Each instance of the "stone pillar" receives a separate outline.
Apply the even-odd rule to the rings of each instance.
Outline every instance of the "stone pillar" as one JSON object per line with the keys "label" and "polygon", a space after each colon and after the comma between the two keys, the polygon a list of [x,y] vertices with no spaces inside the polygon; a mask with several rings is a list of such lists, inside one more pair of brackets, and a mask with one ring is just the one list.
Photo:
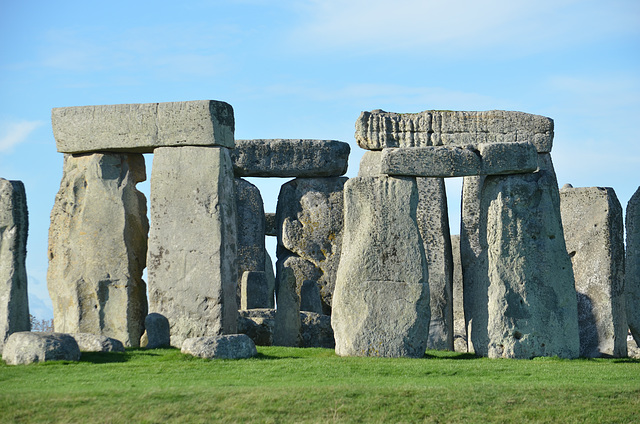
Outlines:
{"label": "stone pillar", "polygon": [[629,328],[638,347],[640,347],[640,187],[628,202],[626,210],[626,279],[625,283],[626,305],[627,317]]}
{"label": "stone pillar", "polygon": [[457,352],[468,352],[467,339],[468,341],[465,318],[462,272],[460,254],[460,235],[452,235],[451,239],[453,262],[453,315],[454,337],[454,350]]}
{"label": "stone pillar", "polygon": [[398,177],[357,177],[347,181],[344,188],[344,226],[343,245],[333,298],[332,323],[336,344],[336,353],[341,356],[423,357],[426,350],[429,324],[429,295],[428,272],[423,243],[416,220],[416,213],[418,202],[418,189],[414,178]]}
{"label": "stone pillar", "polygon": [[49,233],[49,267],[47,276],[48,286],[54,309],[54,323],[56,332],[97,334],[118,339],[125,345],[137,347],[144,329],[144,320],[147,314],[146,286],[141,277],[146,264],[146,246],[148,230],[145,196],[136,189],[136,183],[146,180],[144,159],[141,154],[96,153],[84,155],[65,155],[62,181],[51,214],[51,225]]}
{"label": "stone pillar", "polygon": [[627,328],[624,293],[624,254],[623,217],[622,208],[612,188],[589,187],[579,188],[564,186],[560,192],[562,218],[567,249],[573,265],[578,303],[578,313],[580,333],[580,357],[626,357]]}
{"label": "stone pillar", "polygon": [[179,347],[186,338],[236,333],[237,324],[237,244],[236,203],[233,170],[228,149],[221,147],[173,147],[155,149],[151,182],[151,226],[149,240],[148,266],[150,301],[150,311],[164,315],[168,319],[171,327],[171,345]]}
{"label": "stone pillar", "polygon": [[28,215],[25,189],[23,183],[19,181],[10,181],[0,178],[0,353],[2,352],[4,343],[12,333],[30,330],[29,308],[27,290],[27,275],[25,266],[28,225]]}

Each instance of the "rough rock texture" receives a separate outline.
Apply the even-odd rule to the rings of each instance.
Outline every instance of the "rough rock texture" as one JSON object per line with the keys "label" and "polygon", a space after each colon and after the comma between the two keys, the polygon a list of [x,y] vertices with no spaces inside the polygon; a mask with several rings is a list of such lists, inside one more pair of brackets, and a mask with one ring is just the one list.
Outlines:
{"label": "rough rock texture", "polygon": [[335,345],[333,330],[331,326],[331,317],[329,316],[307,311],[300,311],[301,327],[301,347],[317,347],[333,349]]}
{"label": "rough rock texture", "polygon": [[423,357],[427,345],[429,322],[429,293],[427,264],[423,244],[416,221],[416,213],[418,202],[418,191],[415,179],[388,177],[359,177],[348,180],[344,188],[344,227],[343,246],[333,299],[332,322],[336,344],[336,353],[341,356],[352,356]]}
{"label": "rough rock texture", "polygon": [[563,187],[560,192],[562,220],[567,249],[573,265],[578,303],[578,312],[580,335],[580,357],[625,357],[627,342],[627,323],[625,311],[624,284],[624,233],[622,208],[612,188],[591,187],[579,188]]}
{"label": "rough rock texture", "polygon": [[271,346],[273,343],[273,335],[275,323],[276,309],[254,309],[252,310],[239,310],[238,327],[238,332],[247,335],[253,340],[256,345],[265,346]]}
{"label": "rough rock texture", "polygon": [[627,204],[626,213],[626,277],[625,286],[627,318],[629,328],[637,345],[640,346],[640,187],[631,198]]}
{"label": "rough rock texture", "polygon": [[122,341],[125,346],[138,346],[144,327],[144,318],[147,312],[146,286],[142,276],[146,261],[148,225],[145,196],[136,189],[136,183],[146,180],[144,159],[141,154],[111,154],[65,155],[62,181],[51,214],[51,224],[49,232],[49,265],[47,277],[48,287],[53,304],[55,330],[59,332],[99,334]]}
{"label": "rough rock texture", "polygon": [[125,352],[124,344],[118,340],[104,336],[85,333],[76,333],[71,335],[76,341],[81,352]]}
{"label": "rough rock texture", "polygon": [[275,319],[273,338],[273,344],[279,346],[290,346],[297,347],[300,343],[299,339],[300,327],[300,294],[298,290],[296,275],[305,275],[314,269],[313,264],[295,256],[279,257],[276,266],[276,299],[277,309]]}
{"label": "rough rock texture", "polygon": [[158,147],[194,145],[234,147],[234,121],[233,108],[228,104],[220,101],[204,100],[181,102],[88,106],[57,108],[52,109],[52,125],[58,151],[64,153],[77,153],[107,151],[117,151],[129,153],[150,153]]}
{"label": "rough rock texture", "polygon": [[274,213],[265,213],[265,235],[268,236],[276,237],[277,235],[277,231],[276,214]]}
{"label": "rough rock texture", "polygon": [[627,341],[627,348],[628,356],[629,358],[640,359],[640,347],[633,338],[629,338]]}
{"label": "rough rock texture", "polygon": [[265,249],[265,274],[267,282],[267,287],[269,299],[268,308],[275,308],[275,292],[276,282],[274,268],[274,264],[268,252]]}
{"label": "rough rock texture", "polygon": [[249,309],[268,308],[273,301],[269,302],[269,290],[266,273],[263,271],[245,271],[242,276],[241,283],[240,309],[246,310]]}
{"label": "rough rock texture", "polygon": [[234,172],[237,177],[334,177],[344,175],[347,169],[350,147],[348,143],[332,140],[271,139],[271,140],[258,139],[256,140],[236,140],[236,146],[231,154],[234,166]]}
{"label": "rough rock texture", "polygon": [[[471,312],[470,337],[476,354],[497,358],[531,358],[539,356],[556,356],[573,359],[579,355],[579,341],[576,297],[571,262],[566,250],[560,212],[560,203],[557,186],[552,185],[554,178],[546,171],[536,173],[504,176],[488,176],[484,183],[480,208],[480,239],[481,253],[477,264],[473,290],[475,307]],[[465,301],[469,295],[465,281]]]}
{"label": "rough rock texture", "polygon": [[[240,178],[235,178],[236,198],[237,222],[237,249],[238,271],[237,302],[240,306],[241,296],[241,286],[243,275],[246,271],[256,272],[261,272],[265,271],[265,226],[263,201],[259,190],[256,186],[245,180]],[[272,307],[272,304],[264,304],[259,307]]]}
{"label": "rough rock texture", "polygon": [[276,215],[278,234],[278,263],[292,256],[299,257],[313,266],[296,268],[296,289],[299,295],[303,282],[308,280],[317,284],[320,292],[323,312],[329,316],[331,312],[331,303],[342,242],[343,224],[343,189],[347,177],[335,178],[298,178],[282,185],[279,196]]}
{"label": "rough rock texture", "polygon": [[0,178],[0,353],[2,352],[4,342],[11,333],[30,330],[29,310],[27,290],[27,276],[25,264],[28,227],[28,217],[26,196],[23,183],[18,181],[10,181]]}
{"label": "rough rock texture", "polygon": [[56,333],[22,332],[16,332],[9,336],[4,347],[2,358],[8,365],[22,365],[40,362],[61,360],[72,361],[79,361],[81,353],[76,341],[70,334]]}
{"label": "rough rock texture", "polygon": [[208,359],[246,359],[257,355],[257,351],[254,342],[246,334],[233,334],[210,337],[205,337],[189,338],[184,341],[181,348],[182,353]]}
{"label": "rough rock texture", "polygon": [[452,111],[426,111],[418,113],[402,114],[375,110],[371,112],[362,112],[356,123],[356,132],[355,136],[359,146],[368,150],[381,150],[382,148],[397,147],[444,146],[454,145],[461,146],[471,144],[506,142],[532,142],[540,153],[547,153],[551,151],[553,138],[553,119],[521,112],[495,110],[478,112]]}
{"label": "rough rock texture", "polygon": [[382,171],[382,150],[378,151],[365,151],[361,159],[359,166],[358,173],[357,177],[375,177],[384,175]]}
{"label": "rough rock texture", "polygon": [[416,178],[419,198],[416,215],[418,227],[423,242],[428,267],[431,317],[429,331],[429,337],[427,347],[430,349],[453,350],[453,310],[452,297],[453,261],[449,225],[446,193],[444,180],[440,178]]}
{"label": "rough rock texture", "polygon": [[237,244],[236,205],[232,165],[227,149],[216,147],[176,147],[172,148],[159,148],[155,150],[151,183],[150,217],[152,224],[149,239],[148,268],[150,303],[150,310],[164,315],[171,325],[171,345],[179,347],[185,338],[236,333],[238,305],[236,301],[237,271]]}
{"label": "rough rock texture", "polygon": [[145,319],[145,331],[147,342],[141,347],[145,347],[148,349],[152,349],[164,347],[168,347],[171,345],[170,332],[170,325],[168,319],[162,315],[157,313],[149,313]]}
{"label": "rough rock texture", "polygon": [[526,141],[516,143],[504,143],[484,144],[465,146],[438,146],[403,148],[391,148],[382,150],[380,170],[383,174],[402,176],[439,177],[457,177],[477,175],[511,174],[516,173],[527,173],[535,171],[538,166],[538,155],[534,146]]}
{"label": "rough rock texture", "polygon": [[313,312],[318,314],[322,314],[322,304],[320,292],[318,286],[314,281],[310,280],[304,280],[300,287],[300,310],[302,311]]}
{"label": "rough rock texture", "polygon": [[468,352],[467,337],[463,298],[463,283],[461,263],[460,252],[460,235],[452,235],[451,239],[453,262],[453,316],[454,338],[454,350],[457,352]]}

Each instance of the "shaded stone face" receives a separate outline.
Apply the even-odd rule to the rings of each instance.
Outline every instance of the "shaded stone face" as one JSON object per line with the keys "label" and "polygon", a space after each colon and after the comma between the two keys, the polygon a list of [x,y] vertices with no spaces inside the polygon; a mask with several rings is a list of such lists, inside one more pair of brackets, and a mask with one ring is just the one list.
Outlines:
{"label": "shaded stone face", "polygon": [[626,279],[625,283],[627,320],[634,339],[638,347],[640,347],[640,187],[631,198],[627,204],[626,215]]}
{"label": "shaded stone face", "polygon": [[357,177],[346,182],[344,190],[344,227],[343,246],[333,299],[332,322],[336,345],[336,354],[343,356],[399,356],[422,357],[426,349],[429,325],[429,292],[427,264],[423,244],[416,221],[416,212],[418,201],[418,191],[415,179],[390,177]]}
{"label": "shaded stone face", "polygon": [[454,350],[457,352],[468,352],[466,326],[463,299],[464,299],[463,290],[463,283],[460,253],[460,235],[452,235],[451,239],[453,262],[453,315],[454,337]]}
{"label": "shaded stone face", "polygon": [[4,347],[2,358],[8,365],[24,365],[39,362],[44,362],[61,360],[70,361],[79,361],[81,353],[76,341],[70,334],[54,333],[24,332],[15,332],[7,340]]}
{"label": "shaded stone face", "polygon": [[0,178],[0,352],[2,352],[4,342],[9,335],[15,332],[30,331],[29,308],[27,290],[27,276],[25,264],[28,227],[28,216],[26,196],[24,185],[18,181],[10,181]]}
{"label": "shaded stone face", "polygon": [[49,234],[49,267],[47,277],[49,292],[53,303],[55,328],[57,332],[99,334],[122,341],[125,346],[138,346],[144,327],[143,322],[147,312],[146,286],[142,278],[146,260],[148,225],[145,196],[136,189],[136,184],[146,179],[144,160],[141,154],[114,154],[65,155],[62,181],[52,210]]}
{"label": "shaded stone face", "polygon": [[179,347],[185,338],[218,335],[236,332],[238,306],[236,302],[237,272],[237,240],[236,203],[232,165],[227,149],[215,147],[173,147],[156,149],[151,180],[151,207],[150,214],[152,225],[149,238],[148,271],[149,278],[150,310],[164,315],[169,321],[171,328],[171,345]]}
{"label": "shaded stone face", "polygon": [[626,356],[627,325],[626,321],[624,292],[624,245],[622,208],[613,189],[596,187],[580,188],[563,187],[560,193],[562,218],[567,249],[572,261],[578,300],[578,307],[580,335],[580,355],[586,357],[614,356],[619,357]]}

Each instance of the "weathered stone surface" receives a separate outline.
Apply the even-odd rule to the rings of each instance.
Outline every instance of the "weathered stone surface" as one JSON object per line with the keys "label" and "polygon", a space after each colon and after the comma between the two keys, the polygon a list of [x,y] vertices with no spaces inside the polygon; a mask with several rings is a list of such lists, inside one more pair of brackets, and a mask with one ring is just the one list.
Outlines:
{"label": "weathered stone surface", "polygon": [[318,286],[315,281],[309,280],[304,280],[300,286],[300,310],[302,311],[313,312],[318,314],[322,314],[322,304],[320,292]]}
{"label": "weathered stone surface", "polygon": [[17,332],[10,335],[5,343],[2,358],[9,365],[22,365],[39,362],[62,360],[71,361],[79,361],[81,353],[76,341],[70,334],[56,333]]}
{"label": "weathered stone surface", "polygon": [[241,281],[241,296],[240,309],[244,310],[251,309],[268,308],[270,305],[269,299],[268,284],[266,274],[264,271],[244,271]]}
{"label": "weathered stone surface", "polygon": [[482,167],[481,157],[476,149],[470,146],[430,146],[426,147],[400,148],[386,148],[382,150],[381,167],[381,172],[388,175],[401,176],[446,177],[457,177],[473,175],[480,175]]}
{"label": "weathered stone surface", "polygon": [[[237,177],[235,180],[236,196],[237,224],[237,249],[238,271],[237,300],[238,305],[240,305],[241,299],[241,287],[243,275],[246,271],[255,272],[264,272],[265,268],[265,231],[264,210],[263,201],[259,190],[256,186],[245,180]],[[268,307],[273,305],[261,304],[260,307]]]}
{"label": "weathered stone surface", "polygon": [[275,321],[276,309],[253,309],[251,310],[239,310],[238,329],[239,333],[248,335],[253,340],[256,345],[265,346],[271,346],[273,343],[273,336]]}
{"label": "weathered stone surface", "polygon": [[273,139],[258,139],[254,140],[235,140],[235,148],[231,154],[234,166],[234,172],[237,177],[334,177],[344,175],[347,169],[350,147],[348,143],[332,140]]}
{"label": "weathered stone surface", "polygon": [[430,349],[453,350],[453,314],[452,293],[453,263],[448,216],[447,199],[444,180],[440,178],[416,178],[419,198],[416,215],[418,228],[423,242],[428,267],[430,300],[430,317],[429,337],[427,347]]}
{"label": "weathered stone surface", "polygon": [[[573,359],[579,355],[577,307],[571,262],[566,250],[560,212],[560,203],[557,186],[552,185],[554,178],[546,171],[536,173],[504,176],[488,176],[484,182],[481,201],[479,238],[481,253],[478,259],[472,293],[478,295],[469,327],[474,350],[477,354],[494,358],[532,358],[538,356],[556,356]],[[465,300],[468,295],[465,281]]]}
{"label": "weathered stone surface", "polygon": [[270,308],[275,308],[275,293],[276,281],[273,262],[268,252],[265,249],[265,274],[267,282],[267,286],[269,301],[268,306]]}
{"label": "weathered stone surface", "polygon": [[566,244],[573,266],[578,303],[578,312],[580,335],[580,357],[626,357],[627,322],[625,311],[624,284],[624,233],[622,208],[612,188],[591,187],[579,188],[563,187],[560,192],[562,220]]}
{"label": "weathered stone surface", "polygon": [[276,237],[277,235],[277,231],[276,214],[274,213],[265,213],[265,235],[268,236]]}
{"label": "weathered stone surface", "polygon": [[343,189],[347,177],[335,178],[298,178],[281,186],[276,214],[278,226],[278,260],[294,255],[310,263],[313,267],[298,268],[296,275],[296,290],[300,293],[303,282],[308,280],[315,282],[318,286],[322,300],[322,311],[329,316],[331,312],[331,300],[335,284],[335,279],[341,251],[343,226]]}
{"label": "weathered stone surface", "polygon": [[307,311],[300,311],[301,329],[301,347],[317,347],[333,349],[335,345],[333,330],[331,326],[331,317],[329,316]]}
{"label": "weathered stone surface", "polygon": [[147,338],[147,342],[143,347],[150,349],[165,347],[169,347],[171,345],[170,332],[170,325],[168,319],[163,315],[156,313],[149,313],[145,319],[145,333]]}
{"label": "weathered stone surface", "polygon": [[396,356],[423,357],[427,344],[429,321],[429,293],[427,264],[423,244],[416,221],[418,194],[416,179],[388,177],[359,177],[348,180],[344,188],[344,227],[343,246],[333,299],[332,322],[336,344],[336,354],[343,356]]}
{"label": "weathered stone surface", "polygon": [[232,106],[224,102],[209,100],[161,103],[106,105],[56,108],[52,109],[52,125],[58,151],[64,153],[78,153],[108,151],[116,151],[130,153],[151,153],[155,148],[160,147],[193,145],[234,147],[234,118]]}
{"label": "weathered stone surface", "polygon": [[553,137],[553,119],[521,112],[493,110],[489,111],[427,111],[409,114],[401,114],[376,110],[371,112],[362,112],[356,123],[356,132],[355,136],[359,146],[368,150],[380,150],[384,148],[398,147],[445,146],[454,145],[461,146],[471,144],[506,142],[532,142],[539,153],[551,152]]}
{"label": "weathered stone surface", "polygon": [[382,168],[382,150],[377,151],[366,151],[363,155],[360,162],[358,172],[358,177],[375,177],[383,175]]}
{"label": "weathered stone surface", "polygon": [[26,196],[23,183],[18,181],[10,181],[0,178],[0,354],[2,351],[5,340],[12,333],[30,330],[29,310],[27,290],[27,276],[25,264],[28,227],[28,216]]}
{"label": "weathered stone surface", "polygon": [[51,214],[51,224],[49,232],[49,265],[47,277],[48,287],[53,304],[55,330],[59,332],[99,334],[122,341],[125,346],[138,346],[144,327],[144,318],[147,312],[146,286],[142,276],[146,261],[148,225],[145,196],[136,189],[136,183],[146,180],[144,159],[141,154],[111,154],[65,155],[62,181]]}
{"label": "weathered stone surface", "polygon": [[84,333],[75,333],[71,335],[76,341],[81,352],[125,352],[124,344],[118,340],[106,336]]}
{"label": "weathered stone surface", "polygon": [[625,284],[626,306],[628,325],[636,343],[640,347],[640,187],[628,202],[626,210],[626,279]]}
{"label": "weathered stone surface", "polygon": [[627,341],[627,347],[628,357],[636,359],[640,359],[640,347],[633,338],[629,338]]}
{"label": "weathered stone surface", "polygon": [[480,175],[496,175],[505,174],[528,173],[536,171],[538,167],[538,154],[535,146],[531,143],[527,141],[522,142],[508,143],[488,143],[477,145],[481,159],[481,169]]}
{"label": "weathered stone surface", "polygon": [[181,348],[181,353],[208,359],[243,359],[250,358],[257,355],[257,351],[254,342],[246,334],[232,334],[210,337],[205,337],[189,338],[184,341]]}
{"label": "weathered stone surface", "polygon": [[171,328],[171,344],[176,347],[181,346],[184,338],[236,333],[237,320],[236,288],[237,284],[237,242],[236,205],[232,166],[227,149],[216,147],[176,147],[156,149],[151,180],[151,205],[150,216],[152,224],[149,239],[148,268],[150,303],[150,310],[164,315],[169,321]]}
{"label": "weathered stone surface", "polygon": [[467,337],[463,298],[463,283],[461,262],[460,253],[460,235],[452,235],[451,239],[453,262],[453,310],[454,344],[454,350],[457,352],[468,352]]}
{"label": "weathered stone surface", "polygon": [[276,301],[277,307],[273,338],[273,344],[279,346],[289,346],[298,347],[300,343],[299,339],[300,327],[300,294],[298,290],[296,275],[305,275],[309,273],[309,270],[314,268],[312,264],[305,260],[295,256],[288,256],[286,257],[279,257],[276,266]]}

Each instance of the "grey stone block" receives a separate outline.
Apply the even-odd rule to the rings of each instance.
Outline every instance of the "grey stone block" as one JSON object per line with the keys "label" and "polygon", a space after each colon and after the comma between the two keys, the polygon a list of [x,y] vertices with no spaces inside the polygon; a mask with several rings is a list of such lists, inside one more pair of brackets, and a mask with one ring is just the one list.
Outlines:
{"label": "grey stone block", "polygon": [[156,313],[149,313],[145,319],[145,333],[147,338],[147,342],[143,347],[149,349],[153,349],[165,347],[170,347],[171,345],[170,325],[168,319],[163,315]]}
{"label": "grey stone block", "polygon": [[30,330],[29,310],[27,288],[27,276],[25,264],[28,228],[28,215],[25,189],[23,183],[18,181],[10,181],[0,178],[0,353],[2,352],[4,342],[12,333]]}
{"label": "grey stone block", "polygon": [[257,355],[257,351],[254,343],[246,334],[234,334],[230,335],[223,335],[219,336],[190,338],[184,340],[181,349],[182,353],[207,359],[244,359],[253,357]]}
{"label": "grey stone block", "polygon": [[335,343],[333,334],[333,330],[331,326],[331,317],[329,316],[307,311],[300,311],[301,329],[301,333],[300,337],[301,341],[301,347],[310,348],[314,347],[327,348],[331,349],[335,348]]}
{"label": "grey stone block", "polygon": [[237,177],[336,177],[346,173],[350,148],[348,143],[332,140],[273,139],[257,139],[255,140],[235,140],[236,147],[231,153],[234,166],[234,172]]}
{"label": "grey stone block", "polygon": [[269,302],[269,296],[267,278],[264,271],[244,271],[241,281],[241,296],[240,309],[245,310],[252,309],[269,308],[273,301]]}
{"label": "grey stone block", "polygon": [[151,180],[151,226],[149,240],[148,267],[150,311],[164,315],[169,321],[171,328],[171,345],[179,347],[186,337],[232,334],[236,332],[238,306],[236,301],[237,273],[237,239],[236,204],[232,166],[227,149],[218,147],[174,147],[156,149]]}
{"label": "grey stone block", "polygon": [[462,270],[460,254],[460,235],[452,235],[451,239],[453,262],[453,316],[454,338],[454,350],[457,352],[468,352],[466,322],[465,321],[463,285]]}
{"label": "grey stone block", "polygon": [[250,310],[239,310],[238,327],[238,333],[245,334],[251,338],[256,345],[265,346],[271,346],[273,343],[273,333],[274,333],[276,309],[254,309]]}
{"label": "grey stone block", "polygon": [[630,199],[627,205],[626,212],[626,279],[625,284],[626,306],[628,324],[634,339],[640,348],[640,187]]}
{"label": "grey stone block", "polygon": [[39,362],[43,362],[60,360],[71,361],[79,361],[81,353],[76,341],[70,334],[56,333],[22,332],[17,332],[10,335],[5,344],[2,356],[2,359],[9,365],[24,365]]}
{"label": "grey stone block", "polygon": [[75,333],[71,335],[76,341],[81,352],[125,352],[125,348],[121,341],[108,337],[99,335],[84,333]]}
{"label": "grey stone block", "polygon": [[232,106],[224,102],[209,100],[197,101],[159,103],[88,106],[57,108],[52,109],[52,125],[58,151],[64,153],[77,153],[111,151],[130,153],[151,153],[156,147],[181,146],[221,146],[234,148],[234,118]]}
{"label": "grey stone block", "polygon": [[55,331],[59,332],[99,334],[122,341],[124,345],[137,347],[144,329],[144,318],[147,314],[146,286],[142,276],[146,263],[148,224],[145,196],[136,189],[136,184],[146,179],[144,159],[141,154],[107,154],[65,155],[62,181],[51,214],[51,225],[49,231],[49,266],[47,275],[48,287],[53,305]]}
{"label": "grey stone block", "polygon": [[276,277],[277,281],[276,288],[276,302],[277,306],[273,338],[273,344],[279,346],[288,346],[297,347],[301,344],[299,338],[300,332],[300,295],[297,283],[296,275],[304,275],[309,272],[304,270],[314,266],[305,260],[295,256],[279,257],[276,266]]}
{"label": "grey stone block", "polygon": [[392,147],[455,146],[474,145],[485,143],[516,142],[530,142],[534,144],[538,152],[547,153],[551,151],[553,138],[553,119],[521,112],[493,110],[489,111],[426,111],[418,113],[402,114],[375,110],[371,112],[362,112],[356,123],[356,139],[360,147],[369,150],[379,150]]}
{"label": "grey stone block", "polygon": [[580,335],[580,357],[625,357],[627,342],[627,323],[625,311],[624,284],[624,233],[622,208],[612,188],[591,187],[579,188],[564,187],[560,192],[562,219],[566,244],[572,262],[578,301],[578,312]]}
{"label": "grey stone block", "polygon": [[276,237],[277,235],[277,229],[276,214],[274,213],[265,213],[265,235],[268,236]]}

